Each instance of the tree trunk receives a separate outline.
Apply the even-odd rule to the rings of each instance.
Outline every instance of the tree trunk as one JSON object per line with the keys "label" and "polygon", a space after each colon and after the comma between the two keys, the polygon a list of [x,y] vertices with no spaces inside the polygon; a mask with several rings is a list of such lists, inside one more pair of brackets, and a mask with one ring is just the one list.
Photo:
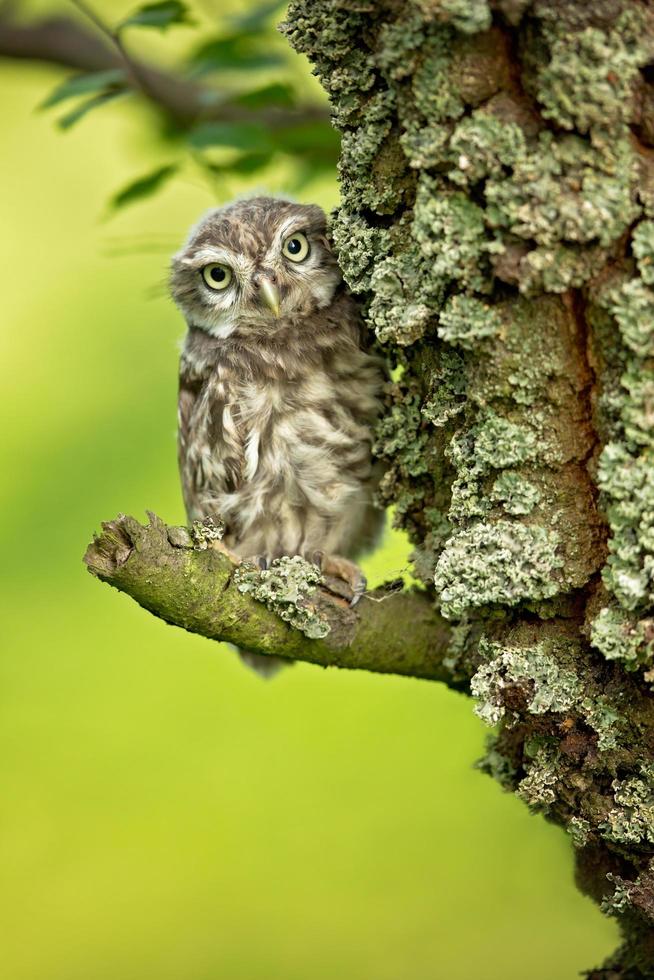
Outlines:
{"label": "tree trunk", "polygon": [[380,494],[415,543],[415,568],[454,631],[447,663],[453,684],[469,684],[480,716],[496,728],[483,765],[502,785],[569,831],[576,850],[579,885],[623,924],[625,944],[592,978],[654,977],[654,709],[654,237],[654,74],[654,8],[627,0],[389,0],[293,0],[283,29],[295,48],[308,55],[331,99],[335,124],[342,133],[341,205],[334,217],[333,234],[347,282],[365,304],[369,323],[396,369],[375,450],[389,465]]}

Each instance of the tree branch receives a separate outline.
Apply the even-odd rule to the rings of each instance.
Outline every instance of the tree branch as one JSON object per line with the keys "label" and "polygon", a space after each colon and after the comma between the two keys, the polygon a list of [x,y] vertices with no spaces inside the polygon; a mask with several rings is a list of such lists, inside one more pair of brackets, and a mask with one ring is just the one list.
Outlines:
{"label": "tree branch", "polygon": [[[427,593],[416,591],[389,594],[381,591],[361,600],[355,610],[326,587],[317,588],[310,601],[317,614],[329,624],[329,632],[324,639],[310,639],[258,601],[239,591],[233,577],[236,565],[222,550],[210,547],[203,551],[194,547],[186,529],[167,526],[153,514],[145,527],[134,518],[123,515],[102,525],[102,533],[89,545],[84,560],[92,574],[135,599],[141,606],[167,622],[215,640],[228,642],[258,653],[281,656],[322,665],[407,675],[451,683],[452,679],[443,662],[449,643],[450,626],[437,614]],[[384,601],[373,601],[383,595]]]}
{"label": "tree branch", "polygon": [[[230,100],[218,89],[197,83],[179,75],[162,71],[146,62],[130,57],[129,62],[132,69],[127,79],[132,88],[172,119],[179,128],[187,129],[199,121],[249,122],[269,128],[291,126],[310,121],[328,121],[329,113],[322,106],[307,104],[293,108],[277,106],[249,109]],[[72,18],[50,17],[25,24],[16,22],[11,15],[11,5],[0,9],[0,58],[45,62],[84,72],[91,72],[125,67],[124,58],[118,50],[111,46],[98,34]]]}

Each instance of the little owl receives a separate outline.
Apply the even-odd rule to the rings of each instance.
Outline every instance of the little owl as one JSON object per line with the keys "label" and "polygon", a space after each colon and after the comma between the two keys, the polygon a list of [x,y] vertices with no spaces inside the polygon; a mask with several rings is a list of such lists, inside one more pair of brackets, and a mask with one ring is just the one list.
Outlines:
{"label": "little owl", "polygon": [[[209,211],[191,231],[185,246],[172,258],[171,293],[189,325],[180,361],[179,406],[179,460],[184,498],[189,519],[220,518],[226,526],[224,544],[238,556],[256,561],[262,569],[276,557],[300,555],[319,564],[323,571],[348,582],[354,604],[365,589],[365,578],[351,559],[374,544],[384,516],[373,504],[375,473],[371,456],[372,426],[378,414],[384,374],[380,360],[366,350],[365,333],[355,302],[347,291],[326,234],[326,218],[320,207],[258,196]],[[260,668],[272,658],[255,658]]]}

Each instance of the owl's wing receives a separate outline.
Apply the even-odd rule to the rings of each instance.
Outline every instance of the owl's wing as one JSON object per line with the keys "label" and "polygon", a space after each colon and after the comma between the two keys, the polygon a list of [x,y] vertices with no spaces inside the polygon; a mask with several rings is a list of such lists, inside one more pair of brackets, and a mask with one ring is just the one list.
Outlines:
{"label": "owl's wing", "polygon": [[183,496],[189,519],[194,520],[209,516],[220,516],[216,500],[221,494],[233,491],[240,482],[243,458],[243,449],[238,429],[234,422],[229,402],[229,383],[225,373],[218,364],[200,373],[193,361],[182,356],[180,363],[178,407],[178,456]]}

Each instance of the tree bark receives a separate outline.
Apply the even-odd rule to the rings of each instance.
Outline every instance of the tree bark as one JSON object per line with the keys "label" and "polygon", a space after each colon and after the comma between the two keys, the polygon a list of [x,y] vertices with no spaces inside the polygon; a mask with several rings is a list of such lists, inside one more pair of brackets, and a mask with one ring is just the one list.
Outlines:
{"label": "tree bark", "polygon": [[215,640],[228,642],[257,653],[306,661],[314,664],[400,674],[449,682],[452,677],[443,662],[449,648],[450,626],[435,610],[426,591],[380,591],[365,595],[354,610],[340,593],[338,582],[327,578],[318,586],[298,587],[298,577],[314,570],[304,562],[280,564],[263,574],[257,569],[236,564],[219,542],[204,539],[202,529],[193,536],[185,528],[168,527],[152,513],[147,527],[125,514],[103,525],[102,533],[89,545],[84,560],[92,574],[134,598],[140,605],[167,622]]}
{"label": "tree bark", "polygon": [[342,133],[341,204],[333,219],[333,235],[348,284],[362,299],[370,325],[398,371],[377,436],[376,453],[388,463],[381,496],[416,543],[416,570],[452,627],[453,643],[447,661],[454,677],[471,687],[479,715],[497,728],[483,766],[505,787],[569,831],[576,850],[579,885],[624,925],[625,946],[593,978],[654,977],[654,667],[654,155],[654,9],[644,2],[567,0],[292,0],[284,30],[294,47],[308,56],[331,99],[334,122]]}

